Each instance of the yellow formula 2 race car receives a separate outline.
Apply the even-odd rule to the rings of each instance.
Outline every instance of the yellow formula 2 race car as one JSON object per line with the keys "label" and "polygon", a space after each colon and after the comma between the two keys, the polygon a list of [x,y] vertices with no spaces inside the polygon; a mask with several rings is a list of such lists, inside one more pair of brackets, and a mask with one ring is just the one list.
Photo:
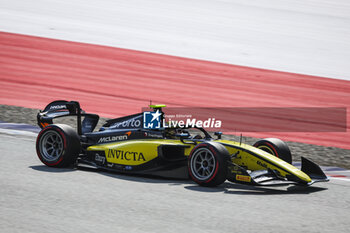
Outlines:
{"label": "yellow formula 2 race car", "polygon": [[[209,133],[202,128],[176,128],[166,127],[162,122],[164,114],[162,110],[163,105],[151,105],[154,111],[140,113],[107,121],[98,131],[94,131],[99,119],[98,115],[85,113],[77,101],[54,101],[37,115],[38,124],[42,129],[37,138],[36,147],[38,157],[46,165],[52,167],[61,167],[78,166],[83,164],[106,170],[132,174],[149,174],[159,176],[175,178],[190,178],[201,186],[217,186],[228,180],[232,182],[255,185],[310,185],[316,182],[329,181],[319,166],[307,159],[302,157],[302,165],[300,170],[292,165],[292,157],[288,146],[281,140],[274,138],[259,140],[253,145],[249,145],[238,142],[221,139],[221,133],[215,133],[216,140],[212,138]],[[67,116],[77,116],[77,131],[68,125],[60,124],[53,124],[53,119]]]}

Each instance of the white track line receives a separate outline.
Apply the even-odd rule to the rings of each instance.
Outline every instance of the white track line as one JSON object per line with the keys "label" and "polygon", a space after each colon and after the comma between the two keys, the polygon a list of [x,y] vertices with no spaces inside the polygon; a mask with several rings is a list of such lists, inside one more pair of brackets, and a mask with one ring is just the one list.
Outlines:
{"label": "white track line", "polygon": [[26,136],[35,137],[39,134],[33,132],[21,130],[5,129],[0,128],[0,133],[16,136]]}
{"label": "white track line", "polygon": [[350,180],[350,178],[346,178],[334,177],[329,177],[332,181],[332,179],[337,180],[349,182]]}

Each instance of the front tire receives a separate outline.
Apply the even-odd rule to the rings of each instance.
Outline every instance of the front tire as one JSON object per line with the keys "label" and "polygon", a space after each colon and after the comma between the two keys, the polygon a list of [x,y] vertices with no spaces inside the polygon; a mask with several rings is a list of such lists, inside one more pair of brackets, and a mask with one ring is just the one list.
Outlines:
{"label": "front tire", "polygon": [[265,138],[267,139],[263,139],[256,142],[253,146],[258,148],[275,156],[291,164],[292,164],[292,156],[289,148],[287,144],[283,141],[279,139],[275,138]]}
{"label": "front tire", "polygon": [[46,165],[50,167],[68,167],[75,163],[81,149],[80,141],[78,135],[73,128],[67,125],[59,124],[54,124],[46,127],[40,132],[37,138],[36,145],[37,154],[40,160]]}
{"label": "front tire", "polygon": [[201,186],[207,186],[211,187],[220,185],[226,180],[227,176],[227,163],[229,159],[229,153],[226,148],[222,145],[214,142],[210,142],[206,143],[202,143],[196,146],[191,152],[188,160],[188,164],[189,172],[191,179]]}

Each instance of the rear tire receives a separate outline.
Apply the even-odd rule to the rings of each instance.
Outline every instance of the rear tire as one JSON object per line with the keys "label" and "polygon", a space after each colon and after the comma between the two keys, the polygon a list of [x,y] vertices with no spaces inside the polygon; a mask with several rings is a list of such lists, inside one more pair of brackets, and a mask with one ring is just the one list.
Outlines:
{"label": "rear tire", "polygon": [[275,138],[265,138],[267,139],[263,139],[256,142],[253,146],[258,148],[275,156],[291,164],[292,164],[292,156],[289,148],[287,144],[283,141],[279,139]]}
{"label": "rear tire", "polygon": [[214,142],[209,142],[203,143],[197,145],[191,152],[188,160],[188,164],[189,172],[191,179],[201,186],[207,186],[211,187],[220,185],[226,180],[227,176],[229,153],[226,148],[222,145]]}
{"label": "rear tire", "polygon": [[73,128],[67,125],[59,124],[53,124],[44,128],[39,134],[37,138],[36,145],[37,154],[40,160],[46,165],[50,167],[68,167],[75,163],[76,159],[80,152],[81,148],[80,140],[78,135]]}

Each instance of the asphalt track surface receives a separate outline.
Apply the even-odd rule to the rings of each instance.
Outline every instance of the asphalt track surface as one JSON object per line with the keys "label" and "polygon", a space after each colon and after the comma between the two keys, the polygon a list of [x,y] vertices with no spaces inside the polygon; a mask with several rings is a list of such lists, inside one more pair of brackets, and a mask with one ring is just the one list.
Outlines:
{"label": "asphalt track surface", "polygon": [[129,176],[83,169],[61,169],[49,168],[41,164],[36,155],[35,148],[35,136],[14,136],[0,133],[0,150],[3,154],[0,158],[0,218],[1,232],[245,232],[249,233],[264,232],[348,232],[350,225],[349,219],[350,211],[350,182],[334,179],[327,183],[320,183],[307,188],[295,187],[261,188],[232,184],[227,182],[216,188],[208,188],[200,187],[188,180],[170,180],[147,177]]}

